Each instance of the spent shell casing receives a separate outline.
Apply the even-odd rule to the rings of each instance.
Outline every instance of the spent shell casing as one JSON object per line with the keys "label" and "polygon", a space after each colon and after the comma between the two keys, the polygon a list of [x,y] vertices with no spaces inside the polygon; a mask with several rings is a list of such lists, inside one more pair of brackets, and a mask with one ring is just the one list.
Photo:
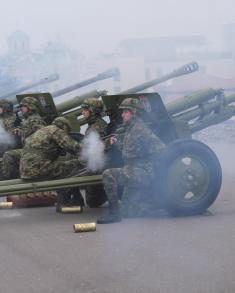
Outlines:
{"label": "spent shell casing", "polygon": [[11,209],[13,206],[13,202],[0,202],[0,209]]}
{"label": "spent shell casing", "polygon": [[61,207],[61,213],[81,213],[82,211],[82,207],[80,206],[73,206],[71,207]]}
{"label": "spent shell casing", "polygon": [[75,224],[73,225],[74,229],[74,232],[83,232],[96,231],[96,223],[94,222],[90,223]]}

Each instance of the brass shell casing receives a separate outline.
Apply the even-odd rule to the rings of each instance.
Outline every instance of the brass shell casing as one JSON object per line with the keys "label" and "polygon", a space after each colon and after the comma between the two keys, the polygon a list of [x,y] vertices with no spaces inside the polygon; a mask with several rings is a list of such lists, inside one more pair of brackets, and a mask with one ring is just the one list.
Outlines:
{"label": "brass shell casing", "polygon": [[90,223],[76,224],[73,225],[74,229],[74,232],[83,232],[96,231],[96,223],[94,222]]}
{"label": "brass shell casing", "polygon": [[80,206],[72,206],[70,207],[61,207],[61,213],[81,213],[82,211],[82,207]]}
{"label": "brass shell casing", "polygon": [[13,208],[13,202],[0,202],[0,209],[9,209]]}

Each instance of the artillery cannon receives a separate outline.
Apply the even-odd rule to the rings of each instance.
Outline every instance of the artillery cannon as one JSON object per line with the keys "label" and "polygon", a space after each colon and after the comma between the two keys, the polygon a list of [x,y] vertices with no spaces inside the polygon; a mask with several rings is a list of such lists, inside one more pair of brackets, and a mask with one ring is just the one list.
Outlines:
{"label": "artillery cannon", "polygon": [[[42,115],[45,119],[49,124],[61,111],[61,107],[59,103],[57,110],[55,107],[52,97],[56,98],[67,93],[83,87],[98,81],[110,78],[119,76],[119,68],[112,68],[105,71],[95,76],[81,82],[77,83],[56,91],[51,94],[49,93],[34,93],[18,94],[16,97],[18,102],[26,96],[30,96],[38,98],[40,100],[42,107]],[[106,93],[106,91],[98,91],[94,90],[83,95],[79,97],[74,98],[75,102],[74,107],[76,107],[77,101],[79,99],[83,100],[89,97],[97,97],[97,98]],[[80,126],[77,121],[76,115],[70,115],[69,118],[73,125],[73,130],[78,131],[80,130]],[[11,95],[15,94],[24,90],[28,88],[25,87],[18,91],[11,92]],[[72,105],[68,105],[68,109],[70,109]],[[63,110],[66,111],[66,104]],[[39,83],[35,84],[33,85],[38,85]],[[16,103],[16,100],[12,101]]]}
{"label": "artillery cannon", "polygon": [[[55,92],[51,94],[49,93],[34,93],[17,95],[18,102],[26,96],[30,96],[38,98],[41,103],[43,111],[43,116],[45,116],[47,121],[51,121],[55,116],[60,115],[66,116],[70,121],[74,131],[80,131],[80,126],[86,123],[83,119],[77,119],[78,116],[80,116],[82,111],[80,107],[84,100],[90,97],[98,98],[107,94],[107,91],[104,90],[98,91],[95,90],[66,100],[62,102],[54,104],[53,98],[57,97],[64,94],[95,81],[112,77],[119,75],[119,72],[117,68],[113,68],[97,75],[97,76],[90,79],[65,88]],[[198,70],[198,64],[195,62],[191,62],[161,77],[144,83],[124,91],[119,94],[125,94],[143,90],[147,88],[160,83],[183,75],[192,73]]]}
{"label": "artillery cannon", "polygon": [[[151,128],[167,145],[165,151],[162,153],[160,165],[156,165],[156,180],[149,191],[152,194],[153,202],[158,207],[162,207],[166,209],[171,213],[175,215],[189,215],[201,213],[207,209],[214,201],[217,197],[221,188],[222,176],[221,168],[218,159],[212,150],[205,144],[188,137],[188,133],[192,134],[194,132],[230,118],[235,112],[235,108],[231,103],[235,102],[235,95],[225,97],[222,90],[207,89],[168,104],[165,107],[160,96],[156,93],[104,96],[102,98],[108,110],[117,113],[117,109],[122,100],[128,96],[140,99],[147,110],[143,112],[142,117]],[[22,194],[26,192],[32,192],[68,188],[77,186],[81,187],[102,184],[102,179],[101,175],[94,175],[90,176],[86,176],[39,182],[25,182],[21,180],[4,181],[0,182],[0,196],[15,194]],[[179,121],[186,121],[189,131],[180,134],[177,129]]]}
{"label": "artillery cannon", "polygon": [[[102,99],[104,103],[111,122],[113,118],[118,127],[119,115],[118,106],[126,97],[130,97],[138,99],[142,102],[145,109],[142,114],[142,118],[151,128],[166,144],[166,148],[161,156],[160,164],[156,164],[156,179],[149,188],[149,193],[156,208],[163,207],[171,213],[175,215],[190,215],[202,213],[214,202],[218,195],[221,187],[222,179],[222,173],[220,163],[214,152],[205,144],[191,138],[192,134],[211,125],[219,123],[228,119],[233,116],[235,112],[235,108],[232,104],[235,100],[235,95],[231,95],[226,97],[221,89],[206,89],[164,105],[159,94],[155,93],[126,94],[114,95],[103,95]],[[73,187],[82,187],[102,184],[102,179],[101,175],[92,175],[90,176],[85,176],[46,181],[34,182],[25,182],[21,180],[4,181],[0,182],[0,196],[15,194],[23,194],[27,192],[32,192],[63,189]]]}

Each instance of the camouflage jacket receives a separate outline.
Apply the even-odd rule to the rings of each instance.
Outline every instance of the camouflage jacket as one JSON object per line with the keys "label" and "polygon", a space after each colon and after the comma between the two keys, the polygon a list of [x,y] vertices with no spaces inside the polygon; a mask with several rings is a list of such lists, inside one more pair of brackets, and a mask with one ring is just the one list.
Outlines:
{"label": "camouflage jacket", "polygon": [[88,127],[85,132],[85,137],[93,131],[97,132],[100,136],[101,138],[106,136],[107,134],[107,124],[99,115],[97,118],[97,116],[93,119],[88,121]]}
{"label": "camouflage jacket", "polygon": [[163,150],[164,146],[163,142],[139,119],[133,118],[130,122],[123,125],[124,133],[120,132],[117,136],[117,146],[122,153],[122,157],[124,161],[124,164],[130,164],[134,163],[134,164],[139,162],[142,163],[149,161],[152,155],[157,155]]}
{"label": "camouflage jacket", "polygon": [[15,127],[14,126],[15,120],[16,122],[16,116],[13,112],[11,113],[4,113],[4,114],[0,116],[0,120],[2,123],[2,124],[6,131],[11,132],[9,133],[13,133]]}
{"label": "camouflage jacket", "polygon": [[45,121],[42,118],[39,114],[34,113],[30,115],[26,119],[22,121],[20,126],[21,132],[21,137],[22,143],[24,146],[26,138],[28,137],[35,132],[46,125]]}
{"label": "camouflage jacket", "polygon": [[27,138],[23,152],[23,157],[27,156],[27,153],[35,153],[40,160],[40,157],[44,159],[48,159],[52,161],[57,159],[60,153],[60,149],[63,149],[68,152],[73,154],[77,154],[80,149],[80,144],[70,137],[64,130],[60,128],[55,125],[50,125],[36,131],[34,134]]}

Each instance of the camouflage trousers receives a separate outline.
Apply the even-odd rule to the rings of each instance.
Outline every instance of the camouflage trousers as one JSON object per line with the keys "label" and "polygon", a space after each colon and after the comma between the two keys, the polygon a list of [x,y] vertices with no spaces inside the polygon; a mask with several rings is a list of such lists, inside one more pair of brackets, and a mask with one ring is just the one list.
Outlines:
{"label": "camouflage trousers", "polygon": [[19,171],[20,159],[22,155],[23,151],[23,149],[14,149],[16,150],[11,150],[4,153],[2,160],[2,172],[5,179],[11,179],[18,178],[19,176]]}
{"label": "camouflage trousers", "polygon": [[69,177],[75,175],[80,169],[85,168],[83,164],[79,159],[75,159],[66,160],[58,158],[57,160],[52,161],[41,156],[37,154],[32,153],[28,153],[21,156],[20,167],[20,174],[22,179],[52,179]]}
{"label": "camouflage trousers", "polygon": [[[124,217],[128,217],[143,216],[147,214],[149,208],[148,197],[148,187],[153,176],[152,168],[143,168],[127,165],[122,168],[116,168],[108,169],[103,172],[103,180],[104,188],[110,203],[116,203],[120,198],[122,203],[121,208],[122,214]],[[123,187],[122,195],[120,197],[120,191]]]}

